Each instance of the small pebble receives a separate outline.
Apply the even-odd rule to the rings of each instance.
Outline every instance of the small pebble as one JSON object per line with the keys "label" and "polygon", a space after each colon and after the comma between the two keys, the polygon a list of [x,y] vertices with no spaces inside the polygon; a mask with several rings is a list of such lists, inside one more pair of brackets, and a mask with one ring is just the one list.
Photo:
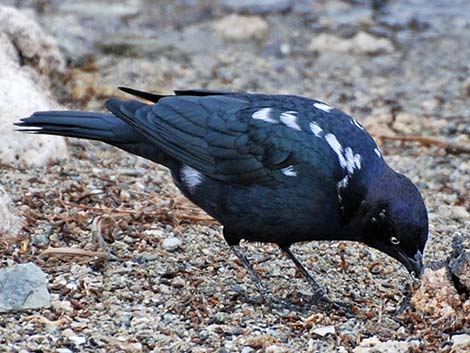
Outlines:
{"label": "small pebble", "polygon": [[165,250],[172,251],[176,250],[178,248],[182,245],[182,241],[179,238],[175,237],[171,237],[164,239],[162,243],[162,246]]}
{"label": "small pebble", "polygon": [[316,328],[312,331],[313,333],[318,335],[322,337],[326,336],[328,334],[335,334],[336,332],[335,327],[332,325],[328,325],[330,326],[325,326]]}
{"label": "small pebble", "polygon": [[223,324],[226,319],[226,314],[222,312],[219,312],[215,314],[214,318],[214,322],[218,324]]}

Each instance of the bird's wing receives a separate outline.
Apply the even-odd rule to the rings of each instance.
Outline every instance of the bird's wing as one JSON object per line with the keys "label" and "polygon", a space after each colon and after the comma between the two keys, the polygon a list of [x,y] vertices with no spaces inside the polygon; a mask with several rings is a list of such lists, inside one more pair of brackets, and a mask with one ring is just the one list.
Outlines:
{"label": "bird's wing", "polygon": [[[156,94],[131,88],[122,86],[117,88],[121,89],[120,90],[131,95],[156,103],[161,99],[169,96],[165,95]],[[199,96],[220,95],[233,94],[236,92],[223,91],[217,90],[195,89],[190,89],[186,90],[174,90],[175,95],[180,96],[188,95],[193,96]]]}
{"label": "bird's wing", "polygon": [[175,159],[214,179],[243,185],[258,184],[268,185],[291,181],[301,169],[305,169],[305,160],[311,160],[311,154],[318,154],[305,138],[305,129],[296,118],[296,112],[259,106],[240,96],[220,95],[211,96],[170,96],[161,98],[157,104],[142,107],[134,101],[124,101],[117,99],[112,99],[107,102],[108,109],[139,131],[149,140]]}

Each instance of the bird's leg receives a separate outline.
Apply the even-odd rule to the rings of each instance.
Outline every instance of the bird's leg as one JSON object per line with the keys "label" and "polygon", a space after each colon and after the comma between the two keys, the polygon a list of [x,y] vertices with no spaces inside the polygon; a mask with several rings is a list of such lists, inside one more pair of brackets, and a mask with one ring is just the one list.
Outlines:
{"label": "bird's leg", "polygon": [[280,246],[281,250],[291,259],[307,281],[309,282],[312,288],[313,292],[313,300],[316,305],[326,305],[326,307],[331,308],[345,312],[349,316],[353,317],[353,312],[350,306],[346,304],[334,302],[326,295],[323,289],[310,274],[304,267],[291,251],[289,246]]}
{"label": "bird's leg", "polygon": [[312,288],[313,292],[314,302],[317,303],[326,298],[325,292],[322,288],[310,274],[304,267],[291,251],[289,246],[280,246],[281,250],[293,261],[295,265],[300,271],[306,280],[308,281]]}
{"label": "bird's leg", "polygon": [[230,245],[232,251],[237,257],[243,266],[257,286],[264,300],[270,302],[275,302],[273,295],[263,282],[257,273],[253,268],[249,261],[245,255],[242,248],[238,245]]}

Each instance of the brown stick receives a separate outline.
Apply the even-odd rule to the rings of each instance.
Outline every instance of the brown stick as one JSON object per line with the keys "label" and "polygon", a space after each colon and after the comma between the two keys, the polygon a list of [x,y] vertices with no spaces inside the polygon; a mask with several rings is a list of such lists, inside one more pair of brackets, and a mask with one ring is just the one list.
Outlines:
{"label": "brown stick", "polygon": [[107,252],[99,251],[91,251],[75,248],[64,248],[60,247],[56,248],[52,248],[50,247],[42,252],[39,256],[79,256],[96,257],[107,260],[109,256]]}
{"label": "brown stick", "polygon": [[444,149],[447,153],[452,154],[470,154],[470,146],[460,145],[453,143],[433,138],[421,136],[396,136],[382,135],[377,138],[383,141],[384,140],[391,140],[409,142],[416,142],[428,147],[434,145]]}

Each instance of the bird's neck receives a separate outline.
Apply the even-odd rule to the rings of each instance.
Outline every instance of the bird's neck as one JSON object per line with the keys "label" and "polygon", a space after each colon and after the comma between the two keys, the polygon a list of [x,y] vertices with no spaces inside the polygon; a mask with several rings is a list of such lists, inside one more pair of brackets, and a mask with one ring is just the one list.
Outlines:
{"label": "bird's neck", "polygon": [[369,179],[362,199],[355,199],[354,203],[351,203],[349,209],[345,209],[342,220],[343,227],[338,233],[339,240],[362,241],[367,232],[367,228],[371,220],[373,214],[377,213],[381,209],[387,208],[387,200],[394,187],[397,173],[385,164],[383,169],[378,172]]}

